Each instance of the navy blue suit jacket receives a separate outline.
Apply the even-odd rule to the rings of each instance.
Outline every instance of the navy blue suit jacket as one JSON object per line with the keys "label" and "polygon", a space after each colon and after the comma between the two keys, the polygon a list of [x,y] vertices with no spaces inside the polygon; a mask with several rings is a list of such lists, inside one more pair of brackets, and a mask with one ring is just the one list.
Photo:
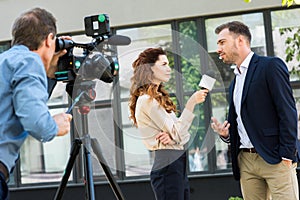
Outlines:
{"label": "navy blue suit jacket", "polygon": [[[271,164],[277,164],[284,158],[290,159],[295,162],[298,161],[298,152],[299,142],[297,138],[297,120],[298,120],[296,107],[289,81],[289,73],[285,64],[281,59],[274,57],[265,57],[254,54],[250,62],[244,84],[241,105],[241,114],[242,120],[250,140],[259,155],[267,162]],[[232,166],[235,179],[240,180],[240,174],[237,159],[240,148],[240,139],[238,134],[235,108],[233,102],[233,93],[235,82],[235,78],[231,84],[229,90],[229,111],[228,120],[230,124],[229,132],[230,134],[230,147],[232,158]]]}

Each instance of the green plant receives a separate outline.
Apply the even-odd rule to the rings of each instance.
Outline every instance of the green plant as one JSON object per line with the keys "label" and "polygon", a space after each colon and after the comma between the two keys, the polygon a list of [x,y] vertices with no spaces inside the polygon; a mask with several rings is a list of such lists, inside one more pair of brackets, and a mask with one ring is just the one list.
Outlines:
{"label": "green plant", "polygon": [[[289,7],[293,5],[293,4],[300,5],[300,0],[282,0],[281,4],[282,6],[286,6]],[[250,0],[244,0],[244,2],[249,3],[252,1]]]}
{"label": "green plant", "polygon": [[237,197],[231,197],[227,200],[243,200],[243,198]]}
{"label": "green plant", "polygon": [[294,4],[300,5],[298,4],[300,4],[300,0],[282,0],[282,6],[286,6],[285,5],[288,7],[293,5]]}

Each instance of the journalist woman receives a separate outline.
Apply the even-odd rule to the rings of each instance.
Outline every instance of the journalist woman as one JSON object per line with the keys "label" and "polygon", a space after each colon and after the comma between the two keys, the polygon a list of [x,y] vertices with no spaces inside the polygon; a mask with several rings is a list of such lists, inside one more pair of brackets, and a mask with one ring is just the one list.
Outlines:
{"label": "journalist woman", "polygon": [[188,99],[184,109],[179,117],[176,116],[176,107],[170,98],[169,94],[164,88],[163,83],[168,82],[172,73],[166,53],[162,48],[148,48],[139,54],[138,58],[132,63],[133,71],[133,75],[131,78],[130,99],[129,101],[130,117],[137,128],[142,139],[147,149],[155,152],[155,157],[150,176],[151,181],[151,185],[157,200],[188,200],[190,195],[189,187],[186,169],[186,155],[184,145],[189,141],[190,137],[188,130],[193,120],[194,116],[193,112],[195,105],[204,102],[208,92],[206,89],[197,91]]}

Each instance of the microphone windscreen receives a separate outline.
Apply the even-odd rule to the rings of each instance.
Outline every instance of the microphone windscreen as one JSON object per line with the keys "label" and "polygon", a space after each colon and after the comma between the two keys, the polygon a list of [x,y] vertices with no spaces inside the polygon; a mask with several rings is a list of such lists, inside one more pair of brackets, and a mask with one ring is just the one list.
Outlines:
{"label": "microphone windscreen", "polygon": [[129,45],[131,43],[131,39],[129,37],[120,35],[112,35],[112,36],[108,38],[107,43],[110,45]]}
{"label": "microphone windscreen", "polygon": [[210,91],[211,91],[215,83],[216,79],[209,76],[205,74],[204,75],[203,74],[200,82],[199,85],[201,88],[205,88],[209,90]]}

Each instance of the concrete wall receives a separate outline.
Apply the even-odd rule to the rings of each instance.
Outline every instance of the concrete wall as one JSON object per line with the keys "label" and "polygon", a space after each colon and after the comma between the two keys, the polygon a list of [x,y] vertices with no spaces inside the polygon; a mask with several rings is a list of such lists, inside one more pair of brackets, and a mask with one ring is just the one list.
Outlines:
{"label": "concrete wall", "polygon": [[0,41],[11,40],[11,26],[20,13],[34,7],[42,7],[52,12],[57,19],[58,32],[63,33],[67,32],[80,31],[84,30],[83,18],[87,16],[105,13],[109,15],[111,27],[136,24],[138,23],[153,22],[164,20],[174,19],[197,16],[216,14],[248,10],[281,6],[281,0],[254,0],[250,3],[246,3],[242,0],[156,0],[75,0],[0,0],[0,22],[1,26],[0,31]]}

